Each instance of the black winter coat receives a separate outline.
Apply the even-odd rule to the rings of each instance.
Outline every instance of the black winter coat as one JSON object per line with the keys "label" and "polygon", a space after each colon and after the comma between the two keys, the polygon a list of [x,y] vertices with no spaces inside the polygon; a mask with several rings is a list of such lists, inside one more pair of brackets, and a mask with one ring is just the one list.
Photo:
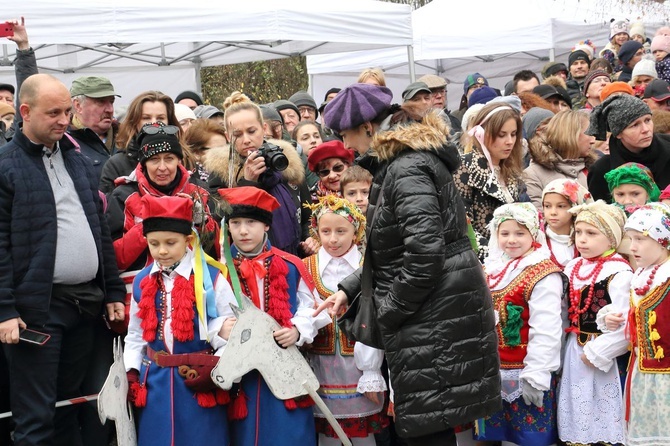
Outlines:
{"label": "black winter coat", "polygon": [[[56,206],[52,190],[43,160],[43,146],[31,143],[22,131],[18,130],[13,140],[0,149],[0,322],[20,316],[29,325],[40,327],[46,323],[50,304],[58,228]],[[59,141],[65,164],[76,189],[97,247],[99,264],[96,282],[105,294],[104,303],[125,301],[125,287],[119,275],[112,241],[97,187],[97,178],[92,167],[85,157],[75,151],[75,147],[69,139],[65,137]]]}
{"label": "black winter coat", "polygon": [[[451,176],[460,162],[456,147],[447,143],[448,128],[435,114],[426,117],[423,121],[376,135],[374,146],[380,160],[369,201],[376,204],[374,221],[369,229],[367,249],[372,250],[374,297],[395,396],[396,426],[402,437],[414,437],[442,431],[496,412],[501,409],[499,362],[492,302],[482,268],[468,241],[465,208]],[[360,287],[360,279],[353,274],[339,285],[351,299]]]}

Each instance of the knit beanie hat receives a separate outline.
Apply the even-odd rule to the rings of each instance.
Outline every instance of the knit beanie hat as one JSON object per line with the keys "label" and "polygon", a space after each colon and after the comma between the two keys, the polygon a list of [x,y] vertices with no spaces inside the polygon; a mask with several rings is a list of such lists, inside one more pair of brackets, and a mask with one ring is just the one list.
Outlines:
{"label": "knit beanie hat", "polygon": [[576,180],[563,178],[554,180],[548,183],[543,190],[542,195],[542,199],[543,201],[546,194],[553,193],[561,195],[567,199],[571,206],[575,206],[584,204],[593,203],[593,198],[589,191]]}
{"label": "knit beanie hat", "polygon": [[192,110],[187,106],[183,104],[175,103],[174,106],[174,110],[177,121],[181,121],[185,119],[190,119],[195,120],[197,118],[193,110]]}
{"label": "knit beanie hat", "polygon": [[612,21],[610,28],[610,34],[609,38],[610,40],[616,35],[620,33],[624,33],[629,34],[629,22],[626,20],[622,20],[618,21]]}
{"label": "knit beanie hat", "polygon": [[259,107],[261,110],[263,121],[278,121],[283,123],[283,119],[277,110],[270,104],[259,105]]}
{"label": "knit beanie hat", "polygon": [[607,132],[610,131],[613,138],[619,135],[627,126],[640,117],[647,115],[651,115],[651,111],[646,103],[640,99],[629,95],[615,95],[609,97],[592,111],[590,117],[590,124],[585,134],[595,136],[598,141],[605,141],[607,137]]}
{"label": "knit beanie hat", "polygon": [[646,41],[646,35],[644,27],[644,23],[640,21],[639,21],[632,23],[629,30],[629,35],[632,39],[635,35],[639,35],[642,37],[643,41]]}
{"label": "knit beanie hat", "polygon": [[476,104],[485,104],[498,96],[497,92],[493,88],[486,86],[484,86],[479,88],[473,92],[468,100],[468,107]]}
{"label": "knit beanie hat", "polygon": [[655,66],[655,61],[648,59],[642,59],[635,65],[632,71],[632,76],[633,80],[637,76],[643,76],[641,75],[649,76],[653,78],[659,78]]}
{"label": "knit beanie hat", "polygon": [[508,96],[498,96],[488,102],[488,104],[495,103],[502,103],[510,106],[518,112],[521,113],[522,111],[522,107],[521,100],[518,96],[514,95]]}
{"label": "knit beanie hat", "polygon": [[192,99],[198,105],[203,105],[203,101],[201,97],[196,93],[192,91],[185,91],[181,93],[175,98],[174,103],[178,103],[183,99]]}
{"label": "knit beanie hat", "polygon": [[632,184],[640,186],[646,191],[650,201],[658,201],[660,195],[660,191],[654,180],[653,175],[649,168],[639,163],[629,162],[605,173],[604,177],[607,182],[610,193],[616,188],[624,184]]}
{"label": "knit beanie hat", "polygon": [[584,94],[587,92],[589,87],[593,80],[599,77],[606,77],[611,80],[609,73],[605,71],[600,69],[595,69],[597,70],[590,71],[585,78],[583,90]]}
{"label": "knit beanie hat", "polygon": [[478,84],[487,86],[489,85],[487,79],[479,73],[476,72],[467,76],[464,82],[464,94],[467,94],[468,90],[473,86]]}
{"label": "knit beanie hat", "polygon": [[534,136],[539,126],[544,120],[552,118],[555,114],[549,110],[543,108],[537,107],[533,107],[524,115],[522,119],[522,123],[524,134],[526,139],[529,140]]}
{"label": "knit beanie hat", "polygon": [[632,87],[628,83],[617,81],[618,82],[613,82],[607,85],[601,90],[600,97],[601,102],[606,100],[609,97],[616,93],[628,94],[632,96],[634,95],[634,91]]}
{"label": "knit beanie hat", "polygon": [[300,114],[299,110],[293,102],[286,100],[281,99],[276,101],[272,104],[278,113],[279,112],[286,109],[292,109],[299,116],[301,115]]}
{"label": "knit beanie hat", "polygon": [[568,58],[568,65],[569,67],[573,65],[576,61],[581,60],[585,61],[586,63],[590,65],[591,59],[588,55],[587,53],[582,50],[577,50],[572,52],[571,52]]}
{"label": "knit beanie hat", "polygon": [[592,203],[575,206],[567,211],[576,216],[575,223],[584,222],[595,227],[609,239],[611,248],[617,248],[621,242],[623,235],[623,230],[626,219],[626,215],[622,209],[616,206],[606,204],[603,200],[599,200]]}
{"label": "knit beanie hat", "polygon": [[329,95],[333,93],[339,93],[341,90],[341,88],[333,87],[328,90],[324,96],[324,101],[326,101]]}
{"label": "knit beanie hat", "polygon": [[651,238],[668,250],[670,250],[670,207],[660,203],[649,203],[634,211],[627,220],[625,227],[626,230],[633,229]]}
{"label": "knit beanie hat", "polygon": [[304,91],[298,91],[292,95],[289,99],[289,101],[295,104],[298,108],[302,106],[308,106],[313,108],[316,112],[318,117],[318,108],[316,103],[312,96],[308,92]]}
{"label": "knit beanie hat", "polygon": [[356,83],[344,89],[332,100],[325,106],[323,117],[325,125],[329,128],[338,132],[344,130],[356,128],[366,122],[372,121],[383,112],[390,108],[393,95],[390,88],[369,84]]}
{"label": "knit beanie hat", "polygon": [[644,47],[639,41],[629,40],[622,44],[620,49],[618,53],[618,57],[622,64],[627,64],[635,55],[637,51]]}
{"label": "knit beanie hat", "polygon": [[542,75],[543,79],[545,79],[562,71],[568,73],[568,69],[564,63],[554,61],[550,61],[543,67],[542,71]]}
{"label": "knit beanie hat", "polygon": [[141,164],[145,165],[147,160],[153,156],[162,153],[170,152],[176,155],[183,160],[183,151],[178,136],[179,127],[169,125],[164,125],[160,123],[147,124],[143,127],[137,141],[140,145],[139,158]]}
{"label": "knit beanie hat", "polygon": [[653,38],[651,44],[651,51],[652,53],[657,50],[661,50],[666,52],[670,54],[670,36],[666,35],[658,35]]}
{"label": "knit beanie hat", "polygon": [[577,43],[572,49],[573,52],[579,50],[583,51],[588,55],[591,60],[595,57],[596,51],[596,47],[590,39],[586,39]]}

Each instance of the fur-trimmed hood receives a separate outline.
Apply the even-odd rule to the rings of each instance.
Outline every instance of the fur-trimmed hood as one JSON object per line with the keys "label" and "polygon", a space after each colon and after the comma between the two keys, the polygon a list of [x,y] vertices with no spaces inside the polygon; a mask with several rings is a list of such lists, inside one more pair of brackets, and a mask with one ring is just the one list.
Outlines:
{"label": "fur-trimmed hood", "polygon": [[[296,185],[305,181],[305,173],[301,158],[292,144],[286,141],[273,139],[268,139],[267,141],[280,147],[290,163],[282,173],[282,178],[289,183]],[[204,165],[208,172],[214,174],[227,181],[228,175],[230,145],[221,147],[212,149],[208,151],[205,164]],[[242,177],[243,173],[239,166],[236,170],[238,173],[238,179]]]}
{"label": "fur-trimmed hood", "polygon": [[536,143],[528,145],[532,162],[533,162],[549,170],[562,172],[566,168],[571,168],[578,167],[579,169],[586,168],[588,169],[596,160],[595,155],[590,156],[573,160],[566,160],[561,157],[548,145],[540,141]]}
{"label": "fur-trimmed hood", "polygon": [[377,133],[372,141],[371,148],[380,160],[388,161],[395,157],[404,150],[425,151],[434,151],[443,161],[451,172],[455,171],[460,162],[458,149],[448,141],[450,132],[447,122],[436,112],[431,112],[424,117],[421,122],[414,122],[397,125],[389,130]]}

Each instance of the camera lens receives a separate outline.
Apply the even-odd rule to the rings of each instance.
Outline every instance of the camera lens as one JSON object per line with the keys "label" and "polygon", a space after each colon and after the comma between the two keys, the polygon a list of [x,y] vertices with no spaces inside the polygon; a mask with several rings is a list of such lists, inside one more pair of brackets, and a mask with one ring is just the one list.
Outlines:
{"label": "camera lens", "polygon": [[269,154],[268,152],[267,157],[272,170],[281,171],[285,170],[288,166],[288,159],[283,153],[279,152],[274,152]]}

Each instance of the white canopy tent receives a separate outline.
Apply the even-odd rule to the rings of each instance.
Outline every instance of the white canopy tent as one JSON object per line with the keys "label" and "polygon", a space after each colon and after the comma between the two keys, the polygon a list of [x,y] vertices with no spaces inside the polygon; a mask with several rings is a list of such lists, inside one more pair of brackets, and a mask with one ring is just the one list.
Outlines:
{"label": "white canopy tent", "polygon": [[[491,86],[501,89],[518,70],[529,69],[539,74],[543,65],[551,59],[567,62],[568,54],[577,42],[589,38],[601,49],[607,43],[609,35],[609,19],[589,22],[586,18],[602,17],[603,11],[594,8],[595,1],[582,0],[573,4],[572,0],[481,0],[477,4],[476,12],[462,12],[462,21],[453,18],[459,15],[450,0],[435,0],[412,13],[414,34],[414,67],[417,77],[429,73],[441,75],[452,85],[448,87],[448,107],[457,110],[462,93],[462,83],[468,74],[478,72],[487,78]],[[354,82],[362,69],[377,65],[384,69],[388,86],[393,90],[396,101],[400,101],[400,94],[410,81],[407,51],[400,48],[311,56],[306,57],[311,89],[318,103],[330,87],[343,87]],[[649,36],[661,23],[647,23],[646,29]],[[656,15],[654,19],[662,19],[663,15]]]}
{"label": "white canopy tent", "polygon": [[[214,2],[206,0],[191,0],[187,3],[167,1],[151,5],[133,0],[90,0],[86,2],[63,2],[55,0],[25,0],[1,6],[2,19],[24,16],[32,47],[36,50],[40,72],[52,73],[69,85],[73,79],[83,75],[103,75],[111,79],[116,89],[124,98],[121,102],[128,103],[138,92],[149,89],[159,89],[172,96],[186,89],[199,90],[199,67],[273,59],[297,55],[324,54],[353,49],[370,49],[412,45],[411,15],[410,6],[369,0],[340,0],[336,2],[248,0],[241,2]],[[12,63],[15,51],[15,43],[0,38],[0,82],[15,83]]]}

